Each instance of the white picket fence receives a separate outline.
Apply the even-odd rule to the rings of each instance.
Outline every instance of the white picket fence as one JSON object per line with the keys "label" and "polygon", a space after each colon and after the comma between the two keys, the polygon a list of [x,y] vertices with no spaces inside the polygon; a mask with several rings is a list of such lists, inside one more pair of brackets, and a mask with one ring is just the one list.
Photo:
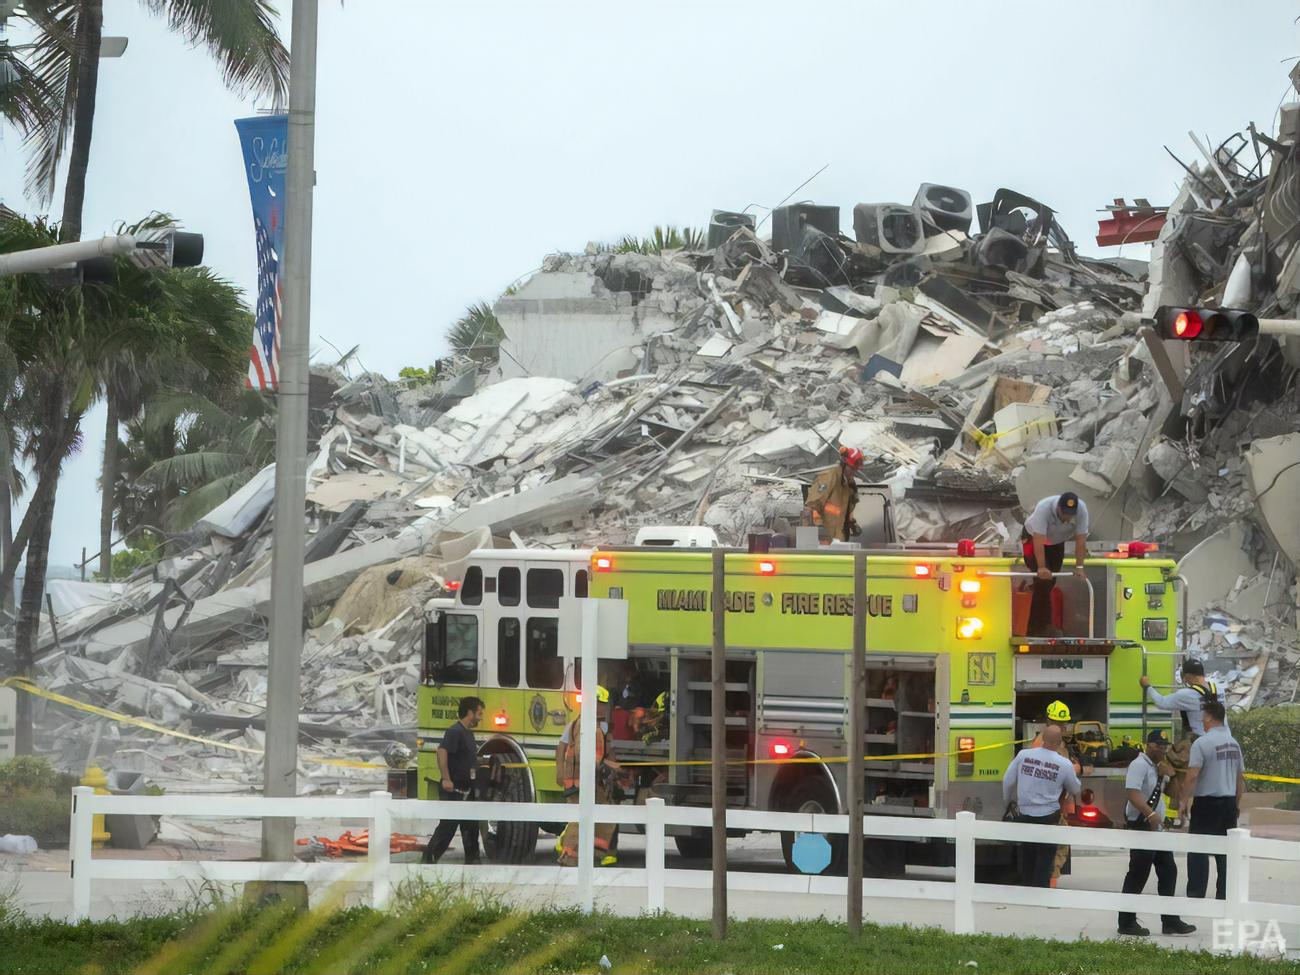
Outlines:
{"label": "white picket fence", "polygon": [[[444,818],[552,822],[573,816],[578,807],[535,803],[457,802],[393,799],[388,792],[372,792],[368,798],[281,798],[192,795],[134,796],[97,795],[89,787],[73,789],[71,832],[72,919],[89,918],[93,881],[174,880],[233,882],[268,880],[369,883],[374,908],[387,907],[395,884],[409,878],[443,876],[453,869],[460,882],[493,885],[577,885],[580,904],[590,910],[596,887],[643,888],[648,912],[665,910],[665,889],[709,889],[713,880],[708,870],[665,869],[666,825],[711,827],[713,815],[709,809],[667,806],[658,798],[641,805],[598,806],[598,822],[644,826],[646,838],[645,867],[593,870],[590,850],[578,870],[549,865],[451,867],[391,862],[392,822],[428,822]],[[955,881],[864,878],[864,898],[951,901],[953,931],[973,934],[976,903],[1178,915],[1300,925],[1298,903],[1268,903],[1250,899],[1251,860],[1273,860],[1300,864],[1300,843],[1254,837],[1243,828],[1222,837],[982,821],[965,811],[952,820],[865,815],[864,834],[869,837],[944,838],[955,843]],[[97,813],[204,818],[295,817],[301,819],[355,819],[369,821],[369,853],[364,861],[272,862],[160,860],[93,857],[93,818]],[[1226,900],[983,884],[975,881],[976,840],[1030,841],[1106,850],[1150,849],[1227,855]],[[727,810],[727,826],[732,829],[847,834],[848,816],[740,810]],[[728,871],[728,890],[846,896],[846,877]]]}

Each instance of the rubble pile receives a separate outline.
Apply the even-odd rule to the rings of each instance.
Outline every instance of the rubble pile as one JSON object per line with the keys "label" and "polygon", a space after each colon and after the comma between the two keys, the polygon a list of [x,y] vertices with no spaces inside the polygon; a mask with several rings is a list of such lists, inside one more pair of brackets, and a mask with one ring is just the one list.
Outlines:
{"label": "rubble pile", "polygon": [[[376,375],[320,375],[328,404],[308,476],[307,644],[304,653],[303,736],[313,754],[376,762],[388,741],[413,737],[422,608],[475,546],[579,546],[626,543],[646,524],[710,525],[724,544],[743,544],[747,533],[797,525],[804,486],[848,444],[868,455],[861,479],[888,486],[898,539],[1016,544],[1024,511],[1042,496],[1072,489],[1089,505],[1094,546],[1148,538],[1182,561],[1190,592],[1188,644],[1216,670],[1237,707],[1295,699],[1299,658],[1294,570],[1300,562],[1300,400],[1295,389],[1300,340],[1262,336],[1241,344],[1159,342],[1140,321],[1161,305],[1224,305],[1290,318],[1300,297],[1300,176],[1296,156],[1300,108],[1284,108],[1278,137],[1229,141],[1189,171],[1147,263],[1081,257],[1049,206],[1005,188],[980,207],[963,190],[924,183],[912,204],[858,204],[846,236],[836,207],[800,203],[773,211],[770,240],[747,214],[715,213],[708,251],[557,254],[495,304],[505,336],[496,366],[463,366],[430,386],[395,385]],[[266,678],[271,471],[265,471],[198,525],[187,551],[59,622],[44,642],[40,679],[50,689],[254,750],[234,754],[52,707],[44,710],[42,744],[73,765],[91,748],[114,751],[113,761],[192,788],[257,785]],[[376,772],[307,762],[303,772],[318,790],[369,788]]]}

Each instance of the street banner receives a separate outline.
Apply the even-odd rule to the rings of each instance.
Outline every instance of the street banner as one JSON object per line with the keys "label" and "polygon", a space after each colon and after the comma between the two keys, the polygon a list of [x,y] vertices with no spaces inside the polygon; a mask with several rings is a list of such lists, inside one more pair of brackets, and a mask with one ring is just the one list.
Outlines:
{"label": "street banner", "polygon": [[234,120],[241,143],[253,214],[258,272],[254,325],[247,382],[249,388],[271,391],[276,389],[279,364],[282,299],[280,264],[283,254],[287,145],[287,115],[276,114]]}

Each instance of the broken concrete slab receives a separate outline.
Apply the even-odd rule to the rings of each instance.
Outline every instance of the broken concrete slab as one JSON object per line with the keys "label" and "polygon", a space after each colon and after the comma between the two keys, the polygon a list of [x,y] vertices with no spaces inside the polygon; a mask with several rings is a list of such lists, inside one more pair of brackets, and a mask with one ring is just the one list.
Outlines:
{"label": "broken concrete slab", "polygon": [[1261,524],[1293,568],[1300,568],[1300,490],[1300,433],[1253,441],[1245,454],[1251,489],[1254,493]]}
{"label": "broken concrete slab", "polygon": [[1247,530],[1241,523],[1234,523],[1223,528],[1205,539],[1188,552],[1178,563],[1179,572],[1187,581],[1186,603],[1189,614],[1198,615],[1211,603],[1222,603],[1234,586],[1239,576],[1254,576],[1256,571],[1254,558],[1247,549],[1251,540]]}

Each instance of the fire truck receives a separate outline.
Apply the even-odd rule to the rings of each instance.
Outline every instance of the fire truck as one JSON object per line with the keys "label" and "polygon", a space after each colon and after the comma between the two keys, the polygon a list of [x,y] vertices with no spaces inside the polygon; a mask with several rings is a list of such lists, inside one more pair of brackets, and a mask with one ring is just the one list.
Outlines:
{"label": "fire truck", "polygon": [[[625,633],[602,637],[599,681],[612,694],[608,737],[616,758],[639,764],[640,795],[657,794],[672,804],[707,807],[711,797],[709,758],[717,747],[726,749],[728,805],[744,809],[839,813],[845,812],[854,608],[853,546],[725,551],[725,742],[711,739],[712,551],[663,543],[591,550],[484,550],[473,553],[453,598],[434,599],[427,610],[416,795],[438,797],[437,744],[463,696],[472,694],[486,701],[477,777],[481,799],[563,802],[553,763],[556,743],[578,711],[583,678],[573,607],[584,600],[623,600],[627,608]],[[1032,577],[1018,555],[964,541],[953,545],[883,545],[866,553],[867,694],[861,743],[868,814],[947,818],[968,809],[982,818],[1003,818],[1002,777],[1013,756],[1043,726],[1048,703],[1062,699],[1069,707],[1084,751],[1082,824],[1123,820],[1124,766],[1106,762],[1126,738],[1139,743],[1151,727],[1172,728],[1169,714],[1147,715],[1138,678],[1145,673],[1164,686],[1172,683],[1182,582],[1172,561],[1118,549],[1088,559],[1083,575],[1060,574],[1052,593],[1053,637],[1026,637]],[[908,865],[952,862],[944,841],[868,839],[866,863],[876,875],[896,875]],[[537,848],[537,823],[485,823],[485,852],[499,862],[526,862]],[[685,828],[674,839],[683,856],[708,857],[709,833]],[[1008,848],[980,848],[979,867],[990,878],[1012,861]],[[632,717],[654,707],[664,694],[657,734],[639,734]],[[782,836],[788,864],[794,837]],[[837,847],[830,870],[844,862]]]}

